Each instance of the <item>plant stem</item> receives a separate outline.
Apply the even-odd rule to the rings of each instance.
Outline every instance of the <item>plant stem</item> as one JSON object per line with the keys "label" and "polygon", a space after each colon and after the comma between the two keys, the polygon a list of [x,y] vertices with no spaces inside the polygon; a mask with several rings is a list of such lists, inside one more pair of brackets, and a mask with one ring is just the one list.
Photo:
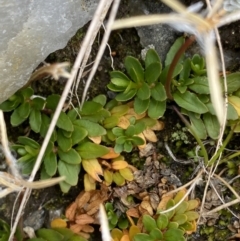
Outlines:
{"label": "plant stem", "polygon": [[195,40],[196,39],[195,36],[190,36],[185,42],[179,49],[175,55],[171,64],[170,65],[166,80],[165,87],[166,92],[168,99],[173,100],[173,98],[171,92],[171,85],[173,73],[176,66],[179,60],[182,55],[191,45]]}
{"label": "plant stem", "polygon": [[219,164],[221,164],[230,160],[240,155],[240,151],[238,152],[237,152],[233,154],[231,154],[230,156],[223,158],[225,159],[220,160]]}
{"label": "plant stem", "polygon": [[212,158],[209,162],[208,165],[210,166],[217,160],[219,156],[224,150],[231,139],[234,132],[235,128],[238,123],[231,129],[231,130],[228,134],[222,145],[217,152]]}
{"label": "plant stem", "polygon": [[194,137],[198,143],[202,150],[204,159],[204,163],[207,164],[208,164],[208,156],[205,146],[204,147],[203,143],[194,130],[191,126],[189,122],[187,120],[179,111],[175,106],[172,106],[173,108],[180,118],[191,132]]}

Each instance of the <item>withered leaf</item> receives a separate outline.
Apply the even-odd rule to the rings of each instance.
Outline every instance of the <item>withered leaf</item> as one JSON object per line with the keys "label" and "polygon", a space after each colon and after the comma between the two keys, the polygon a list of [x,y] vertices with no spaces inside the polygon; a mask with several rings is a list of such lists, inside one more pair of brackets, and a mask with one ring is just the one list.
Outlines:
{"label": "withered leaf", "polygon": [[79,233],[81,231],[82,227],[82,225],[76,224],[70,224],[70,230],[71,230],[75,233]]}
{"label": "withered leaf", "polygon": [[90,199],[91,195],[90,196],[90,192],[83,191],[77,196],[76,201],[78,208],[83,208],[87,203]]}
{"label": "withered leaf", "polygon": [[142,201],[140,205],[140,207],[141,207],[146,210],[148,211],[146,212],[150,213],[148,214],[152,216],[153,214],[153,209],[149,201]]}
{"label": "withered leaf", "polygon": [[90,233],[94,232],[94,228],[92,226],[88,225],[84,225],[83,224],[82,231],[86,233]]}
{"label": "withered leaf", "polygon": [[79,214],[81,215],[77,215],[75,221],[77,224],[83,225],[90,224],[94,222],[94,219],[90,216],[86,214]]}
{"label": "withered leaf", "polygon": [[65,215],[68,220],[73,221],[74,219],[77,207],[77,203],[75,202],[72,203],[66,208]]}
{"label": "withered leaf", "polygon": [[140,217],[139,212],[137,208],[131,208],[127,210],[126,213],[127,215],[131,217],[138,218]]}

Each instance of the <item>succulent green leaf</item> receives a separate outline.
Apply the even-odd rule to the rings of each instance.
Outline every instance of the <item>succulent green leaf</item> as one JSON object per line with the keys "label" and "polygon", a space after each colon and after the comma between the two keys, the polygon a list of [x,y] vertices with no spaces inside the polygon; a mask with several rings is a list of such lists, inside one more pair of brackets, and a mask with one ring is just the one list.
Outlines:
{"label": "succulent green leaf", "polygon": [[211,138],[215,140],[218,139],[220,132],[220,126],[218,120],[216,116],[212,115],[209,113],[205,113],[203,116],[203,120],[208,134]]}
{"label": "succulent green leaf", "polygon": [[35,149],[39,149],[40,147],[40,146],[37,142],[30,138],[23,136],[19,136],[18,139],[18,143],[19,143],[26,146],[26,145],[30,145],[29,146]]}
{"label": "succulent green leaf", "polygon": [[72,136],[72,132],[68,131],[67,131],[60,129],[60,130],[64,136],[64,137],[69,138]]}
{"label": "succulent green leaf", "polygon": [[145,68],[146,68],[151,64],[157,62],[161,63],[160,57],[159,56],[157,52],[153,49],[149,49],[146,54],[145,61]]}
{"label": "succulent green leaf", "polygon": [[178,207],[177,206],[175,210],[176,214],[182,214],[188,209],[188,205],[189,206],[187,201],[182,201],[180,205]]}
{"label": "succulent green leaf", "polygon": [[66,241],[70,239],[68,238],[70,238],[74,235],[73,231],[68,228],[51,228],[54,230],[58,232],[64,236],[64,240],[62,241]]}
{"label": "succulent green leaf", "polygon": [[31,100],[31,105],[33,109],[38,110],[39,110],[39,111],[43,109],[45,102],[46,101],[42,98],[38,97],[35,98]]}
{"label": "succulent green leaf", "polygon": [[134,109],[137,114],[141,114],[147,111],[150,101],[150,99],[142,100],[140,98],[136,97],[134,99]]}
{"label": "succulent green leaf", "polygon": [[74,121],[74,125],[76,125],[83,128],[88,131],[88,136],[91,137],[102,136],[106,134],[106,130],[100,125],[97,123],[92,122],[87,120],[81,120],[83,119]]}
{"label": "succulent green leaf", "polygon": [[161,231],[157,228],[154,228],[154,229],[150,231],[149,236],[154,240],[162,240],[163,239],[163,235]]}
{"label": "succulent green leaf", "polygon": [[177,88],[182,95],[187,89],[187,86],[183,85],[184,86],[179,85],[181,86],[177,86]]}
{"label": "succulent green leaf", "polygon": [[[64,181],[63,181],[59,183],[61,190],[63,193],[68,193],[69,189],[70,191],[71,185]],[[71,238],[68,240],[69,241]]]}
{"label": "succulent green leaf", "polygon": [[121,230],[126,229],[129,227],[129,220],[128,222],[127,218],[125,218],[121,216],[120,217],[118,221],[118,226]]}
{"label": "succulent green leaf", "polygon": [[122,152],[124,147],[123,144],[118,144],[116,143],[114,147],[114,151],[117,153],[121,153]]}
{"label": "succulent green leaf", "polygon": [[185,59],[183,64],[183,68],[179,76],[179,78],[183,80],[187,80],[189,78],[191,70],[191,62],[190,58],[186,58],[188,59]]}
{"label": "succulent green leaf", "polygon": [[18,96],[15,97],[17,98],[12,101],[8,100],[7,100],[0,104],[0,109],[5,112],[9,112],[17,108],[17,107],[21,102],[21,98]]}
{"label": "succulent green leaf", "polygon": [[189,221],[193,221],[198,219],[199,218],[199,214],[197,212],[193,211],[189,211],[185,212],[186,217],[187,215],[187,220]]}
{"label": "succulent green leaf", "polygon": [[43,228],[43,229],[36,230],[38,231],[36,232],[38,237],[42,238],[48,241],[59,241],[63,240],[64,236],[58,232],[52,229],[47,229]]}
{"label": "succulent green leaf", "polygon": [[[169,69],[170,66],[166,66],[161,73],[160,77],[159,77],[162,84],[165,84],[166,82],[166,80]],[[182,65],[178,63],[175,67],[175,68],[172,75],[172,79],[173,79],[178,75],[179,75],[183,68],[183,65]]]}
{"label": "succulent green leaf", "polygon": [[26,145],[25,148],[26,152],[33,156],[37,156],[39,152],[39,149],[37,149],[33,148],[28,145]]}
{"label": "succulent green leaf", "polygon": [[80,164],[81,162],[81,157],[75,149],[70,149],[69,151],[65,152],[64,152],[60,149],[58,149],[58,154],[61,160],[69,164]]}
{"label": "succulent green leaf", "polygon": [[34,93],[33,89],[29,87],[27,88],[26,88],[22,90],[19,92],[17,92],[23,96],[25,100],[30,98]]}
{"label": "succulent green leaf", "polygon": [[186,231],[193,231],[195,229],[193,223],[189,222],[186,222],[180,226],[182,228]]}
{"label": "succulent green leaf", "polygon": [[125,179],[121,176],[119,172],[114,172],[113,175],[113,181],[119,186],[121,186],[125,184]]}
{"label": "succulent green leaf", "polygon": [[[171,47],[168,53],[167,54],[165,62],[165,66],[167,66],[171,64],[176,54],[181,47],[183,45],[185,41],[184,37],[181,37],[177,39]],[[180,64],[184,56],[184,53],[179,60],[178,64],[179,62]]]}
{"label": "succulent green leaf", "polygon": [[56,174],[57,168],[57,157],[55,153],[54,152],[50,152],[49,154],[44,156],[43,161],[46,173],[50,176],[52,176]]}
{"label": "succulent green leaf", "polygon": [[195,92],[195,93],[202,94],[210,94],[209,84],[208,82],[208,78],[204,76],[198,76],[193,79],[194,81],[194,83],[190,85],[188,85],[188,88]]}
{"label": "succulent green leaf", "polygon": [[42,123],[42,119],[41,112],[39,110],[33,109],[32,109],[30,113],[29,119],[29,123],[31,128],[35,133],[39,133],[40,131],[40,130]]}
{"label": "succulent green leaf", "polygon": [[73,186],[77,185],[78,180],[78,176],[80,169],[80,165],[74,165],[64,162],[66,161],[59,160],[58,165],[58,171],[60,175],[60,176],[64,176],[66,177],[65,182]]}
{"label": "succulent green leaf", "polygon": [[121,86],[117,86],[112,83],[110,83],[107,85],[108,89],[109,89],[114,92],[122,92],[126,89],[125,88]]}
{"label": "succulent green leaf", "polygon": [[[135,135],[137,135],[144,131],[146,128],[146,123],[143,121],[138,121],[140,122],[136,122],[134,126],[135,126]],[[149,117],[148,119],[150,119]]]}
{"label": "succulent green leaf", "polygon": [[[227,90],[228,94],[230,94],[236,91],[240,88],[240,72],[234,72],[236,73],[232,73],[226,76],[227,78]],[[222,84],[223,82],[223,78],[221,78]]]}
{"label": "succulent green leaf", "polygon": [[128,78],[129,77],[122,72],[120,71],[112,71],[111,73],[110,71],[110,75],[111,79],[115,78],[124,79],[126,81],[132,81]]}
{"label": "succulent green leaf", "polygon": [[123,136],[124,134],[124,130],[122,128],[118,127],[114,127],[112,130],[113,134],[116,136]]}
{"label": "succulent green leaf", "polygon": [[195,94],[188,91],[182,94],[180,92],[176,91],[173,95],[174,101],[181,107],[190,111],[200,114],[206,113],[208,110],[205,104],[199,100],[199,99]]}
{"label": "succulent green leaf", "polygon": [[158,79],[161,73],[162,67],[161,63],[159,62],[156,62],[152,63],[146,68],[145,73],[145,81],[150,85],[156,82]]}
{"label": "succulent green leaf", "polygon": [[61,112],[59,116],[58,120],[56,124],[57,127],[66,131],[72,132],[73,130],[73,124],[69,117],[68,117],[66,113],[62,112]]}
{"label": "succulent green leaf", "polygon": [[185,239],[183,235],[185,233],[182,230],[173,228],[171,228],[167,230],[163,235],[165,241],[185,241]]}
{"label": "succulent green leaf", "polygon": [[147,232],[151,232],[153,229],[157,228],[157,226],[156,222],[151,216],[147,215],[143,215],[143,221],[142,219],[144,227],[145,228]]}
{"label": "succulent green leaf", "polygon": [[86,239],[81,236],[77,234],[74,234],[72,237],[67,240],[68,241],[87,241],[87,239]]}
{"label": "succulent green leaf", "polygon": [[143,123],[145,127],[154,127],[152,126],[156,125],[157,121],[154,119],[147,117],[145,117],[141,119],[136,121],[135,128],[136,127],[137,129],[136,125],[139,123]]}
{"label": "succulent green leaf", "polygon": [[123,144],[124,146],[124,151],[128,153],[130,153],[132,151],[133,145],[131,141],[127,141]]}
{"label": "succulent green leaf", "polygon": [[23,103],[16,109],[14,111],[11,116],[11,122],[12,126],[16,126],[20,125],[23,121],[27,119],[30,113],[30,104],[29,102],[25,102]]}
{"label": "succulent green leaf", "polygon": [[62,151],[66,152],[70,150],[72,146],[72,139],[70,138],[68,138],[64,136],[62,131],[61,130],[60,128],[57,132],[57,141],[58,145]]}
{"label": "succulent green leaf", "polygon": [[153,87],[151,89],[151,94],[152,98],[156,100],[157,101],[163,101],[167,99],[167,97],[165,89],[163,85],[161,84],[163,83],[158,82],[160,83],[158,83]]}
{"label": "succulent green leaf", "polygon": [[140,137],[136,136],[134,136],[130,139],[133,139],[131,140],[132,144],[133,144],[137,146],[139,145],[143,145],[144,144],[144,140]]}
{"label": "succulent green leaf", "polygon": [[81,116],[86,115],[92,115],[101,110],[102,109],[102,105],[96,102],[92,101],[88,101],[84,102],[84,103],[81,110],[80,109],[80,114]]}
{"label": "succulent green leaf", "polygon": [[80,144],[76,149],[80,156],[84,159],[92,159],[100,157],[109,153],[109,149],[107,147],[97,144],[89,142],[85,142],[85,143]]}
{"label": "succulent green leaf", "polygon": [[49,95],[46,100],[46,104],[45,108],[48,109],[54,110],[56,109],[60,99],[60,95],[54,94],[50,95]]}
{"label": "succulent green leaf", "polygon": [[106,106],[105,105],[107,101],[107,99],[106,95],[101,94],[97,96],[92,99],[93,101],[102,105],[102,106]]}
{"label": "succulent green leaf", "polygon": [[121,102],[122,101],[127,101],[131,99],[136,95],[137,91],[137,89],[130,89],[128,92],[124,93],[120,93],[116,96],[116,100]]}
{"label": "succulent green leaf", "polygon": [[147,83],[143,82],[142,81],[141,86],[138,90],[136,95],[138,95],[136,96],[142,100],[145,100],[150,98],[150,94],[151,94],[149,85]]}
{"label": "succulent green leaf", "polygon": [[238,118],[238,114],[235,108],[229,103],[228,102],[227,116],[227,120],[237,120]]}
{"label": "succulent green leaf", "polygon": [[194,54],[192,58],[192,62],[194,65],[198,65],[200,69],[203,69],[205,66],[205,62],[203,58],[204,57],[202,57],[198,54]]}
{"label": "succulent green leaf", "polygon": [[72,122],[74,122],[76,119],[78,115],[77,109],[71,109],[73,110],[69,110],[67,114],[67,115]]}
{"label": "succulent green leaf", "polygon": [[48,130],[50,123],[50,119],[46,114],[42,114],[41,116],[42,118],[42,122],[40,130],[40,134],[42,137],[46,137],[45,136]]}
{"label": "succulent green leaf", "polygon": [[134,237],[134,241],[153,241],[154,239],[147,234],[143,233],[137,233]]}
{"label": "succulent green leaf", "polygon": [[184,224],[187,220],[187,216],[184,214],[175,214],[173,218],[172,219],[173,222],[177,222],[179,225]]}
{"label": "succulent green leaf", "polygon": [[72,138],[72,145],[73,147],[76,143],[77,144],[85,138],[88,134],[87,130],[85,128],[75,125],[74,124],[74,129],[72,133],[71,140]]}
{"label": "succulent green leaf", "polygon": [[163,116],[165,112],[166,108],[166,101],[162,101],[162,102],[154,100],[155,99],[151,99],[149,105],[148,112],[148,116],[154,119],[157,119]]}
{"label": "succulent green leaf", "polygon": [[135,134],[135,127],[132,125],[131,125],[126,129],[125,134],[126,136],[131,137]]}
{"label": "succulent green leaf", "polygon": [[35,163],[36,159],[36,157],[33,157],[29,154],[28,154],[24,156],[19,159],[18,160],[18,164],[21,170],[21,173],[24,175],[29,175],[31,173]]}
{"label": "succulent green leaf", "polygon": [[103,124],[104,128],[109,129],[110,129],[117,126],[117,125],[119,121],[119,117],[117,116],[109,116],[111,117],[106,117],[108,118],[104,119]]}
{"label": "succulent green leaf", "polygon": [[143,68],[139,61],[135,58],[130,56],[127,56],[125,59],[124,64],[126,68],[128,75],[131,77],[133,81],[137,83],[143,81],[144,79],[144,73]]}
{"label": "succulent green leaf", "polygon": [[205,126],[202,120],[202,119],[196,117],[195,113],[189,112],[188,111],[188,115],[190,119],[191,125],[193,129],[197,136],[201,139],[205,139],[207,138],[207,134]]}
{"label": "succulent green leaf", "polygon": [[119,78],[112,78],[111,81],[114,85],[119,87],[128,88],[126,87],[130,84],[128,83],[132,80],[128,80]]}
{"label": "succulent green leaf", "polygon": [[120,144],[121,145],[125,143],[127,139],[127,137],[123,136],[119,136],[116,140],[116,144]]}
{"label": "succulent green leaf", "polygon": [[160,214],[157,219],[156,221],[157,227],[161,230],[165,229],[168,225],[168,221],[169,223],[167,216],[164,214]]}

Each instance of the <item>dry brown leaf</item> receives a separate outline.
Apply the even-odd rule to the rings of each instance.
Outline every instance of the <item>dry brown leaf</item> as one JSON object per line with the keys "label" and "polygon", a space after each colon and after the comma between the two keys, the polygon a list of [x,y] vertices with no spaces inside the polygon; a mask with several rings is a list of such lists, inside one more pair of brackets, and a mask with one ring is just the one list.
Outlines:
{"label": "dry brown leaf", "polygon": [[94,228],[92,226],[88,225],[83,225],[81,232],[82,231],[86,233],[90,233],[94,232]]}
{"label": "dry brown leaf", "polygon": [[84,207],[88,202],[89,201],[91,196],[90,193],[91,192],[82,191],[77,197],[75,201],[77,203],[77,207],[80,208]]}
{"label": "dry brown leaf", "polygon": [[77,207],[77,203],[75,202],[71,203],[66,209],[65,214],[66,218],[70,221],[73,221],[74,219]]}
{"label": "dry brown leaf", "polygon": [[137,208],[131,208],[127,210],[126,213],[127,215],[131,217],[138,218],[140,217],[139,212]]}
{"label": "dry brown leaf", "polygon": [[144,208],[143,209],[147,210],[147,211],[151,217],[152,215],[153,217],[153,209],[149,201],[142,201],[140,205],[140,207]]}
{"label": "dry brown leaf", "polygon": [[122,129],[127,129],[129,127],[130,123],[130,122],[125,116],[121,116],[119,119],[119,121],[117,125],[119,127],[124,128]]}
{"label": "dry brown leaf", "polygon": [[164,122],[158,120],[155,125],[151,127],[151,130],[159,131],[163,129],[164,129],[165,125]]}
{"label": "dry brown leaf", "polygon": [[124,116],[128,119],[129,119],[134,116],[136,119],[137,120],[144,118],[146,116],[146,112],[145,112],[141,114],[137,114],[134,110],[135,109],[131,108],[127,111],[129,112]]}
{"label": "dry brown leaf", "polygon": [[99,206],[102,202],[102,200],[95,200],[95,201],[89,204],[86,209],[87,214],[91,216],[92,215],[96,213],[99,209]]}
{"label": "dry brown leaf", "polygon": [[75,233],[79,233],[81,231],[82,227],[82,225],[76,224],[70,224],[70,230],[71,230]]}
{"label": "dry brown leaf", "polygon": [[120,156],[120,153],[116,153],[114,150],[114,148],[110,147],[108,147],[109,151],[109,153],[101,157],[103,159],[112,159],[116,158]]}
{"label": "dry brown leaf", "polygon": [[93,190],[95,191],[91,191],[91,197],[89,201],[89,203],[91,203],[95,201],[96,200],[102,199],[101,198],[99,190]]}
{"label": "dry brown leaf", "polygon": [[146,139],[151,142],[157,142],[158,139],[157,138],[154,132],[154,131],[149,128],[147,128],[147,129],[143,131],[143,134]]}
{"label": "dry brown leaf", "polygon": [[98,136],[94,137],[87,137],[91,140],[96,144],[100,144],[101,142],[101,136]]}
{"label": "dry brown leaf", "polygon": [[169,200],[173,198],[173,194],[165,194],[167,195],[163,195],[159,204],[157,208],[157,210],[165,210],[166,209],[166,205]]}
{"label": "dry brown leaf", "polygon": [[94,222],[94,219],[90,216],[86,214],[79,214],[81,215],[77,215],[75,221],[77,224],[83,225],[90,224]]}

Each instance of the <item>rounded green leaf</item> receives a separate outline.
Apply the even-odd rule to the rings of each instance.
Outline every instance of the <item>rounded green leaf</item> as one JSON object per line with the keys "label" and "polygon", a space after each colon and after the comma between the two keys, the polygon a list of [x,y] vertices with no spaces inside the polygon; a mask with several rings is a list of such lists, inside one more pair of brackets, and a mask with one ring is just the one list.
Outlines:
{"label": "rounded green leaf", "polygon": [[182,214],[187,210],[189,205],[187,201],[182,201],[180,205],[178,207],[177,206],[175,210],[176,214]]}
{"label": "rounded green leaf", "polygon": [[114,127],[112,130],[113,134],[116,136],[123,136],[124,134],[124,130],[122,128],[118,127]]}
{"label": "rounded green leaf", "polygon": [[121,136],[116,139],[116,144],[124,144],[127,139],[125,136]]}
{"label": "rounded green leaf", "polygon": [[57,168],[57,157],[55,153],[51,152],[49,154],[44,156],[43,160],[46,173],[50,176],[52,177],[52,176],[56,174]]}
{"label": "rounded green leaf", "polygon": [[161,230],[165,229],[168,225],[168,221],[169,223],[167,216],[164,214],[160,214],[157,219],[156,221],[157,227]]}
{"label": "rounded green leaf", "polygon": [[60,149],[58,149],[58,154],[61,160],[69,164],[80,164],[81,162],[81,157],[75,149],[70,149],[69,151],[65,152],[64,152]]}
{"label": "rounded green leaf", "polygon": [[113,128],[114,127],[118,124],[119,120],[119,117],[117,116],[112,116],[105,118],[103,122],[103,124],[104,128],[109,129]]}
{"label": "rounded green leaf", "polygon": [[124,134],[129,137],[132,137],[135,133],[135,127],[132,125],[131,125],[126,129]]}
{"label": "rounded green leaf", "polygon": [[123,144],[118,144],[116,143],[114,147],[114,151],[117,153],[121,153],[122,152],[124,147]]}
{"label": "rounded green leaf", "polygon": [[189,78],[191,70],[191,62],[190,58],[186,58],[188,59],[185,59],[183,64],[183,68],[180,74],[179,79],[185,80]]}
{"label": "rounded green leaf", "polygon": [[144,82],[142,82],[141,85],[142,86],[138,89],[137,94],[136,94],[139,99],[144,100],[149,99],[150,97],[150,88],[148,84]]}
{"label": "rounded green leaf", "polygon": [[210,94],[209,84],[208,82],[208,78],[205,76],[201,76],[203,77],[198,76],[193,79],[194,81],[194,83],[190,85],[188,85],[188,88],[195,92],[195,93],[202,94]]}
{"label": "rounded green leaf", "polygon": [[70,150],[72,146],[72,139],[70,138],[65,137],[62,132],[61,129],[57,131],[57,142],[59,147],[62,151],[66,152]]}
{"label": "rounded green leaf", "polygon": [[153,49],[149,49],[146,54],[145,61],[145,68],[146,68],[151,64],[157,62],[161,63],[160,57],[159,56],[157,52]]}
{"label": "rounded green leaf", "polygon": [[89,142],[85,142],[85,143],[79,145],[76,149],[81,157],[84,159],[92,159],[100,157],[109,153],[109,149],[107,147],[97,144]]}
{"label": "rounded green leaf", "polygon": [[173,222],[177,222],[179,225],[184,224],[187,220],[188,219],[186,215],[184,214],[175,214],[173,218],[172,219]]}
{"label": "rounded green leaf", "polygon": [[125,218],[121,216],[120,217],[118,221],[118,226],[121,230],[126,229],[129,227],[129,220],[128,222],[127,218]]}
{"label": "rounded green leaf", "polygon": [[128,80],[119,78],[112,78],[111,81],[114,85],[122,87],[126,87],[125,88],[130,84],[128,83],[132,80]]}
{"label": "rounded green leaf", "polygon": [[39,110],[39,111],[43,109],[45,102],[46,101],[42,98],[38,97],[35,98],[31,100],[31,105],[33,109],[38,110]]}
{"label": "rounded green leaf", "polygon": [[149,234],[150,237],[154,240],[162,240],[163,239],[163,235],[161,231],[157,228],[154,228]]}
{"label": "rounded green leaf", "polygon": [[185,239],[183,235],[185,233],[182,230],[178,229],[171,228],[167,230],[163,235],[165,241],[185,241]]}
{"label": "rounded green leaf", "polygon": [[67,115],[72,122],[75,121],[78,115],[77,109],[73,109],[69,111],[68,111]]}
{"label": "rounded green leaf", "polygon": [[158,84],[157,82],[155,86],[151,88],[151,97],[157,101],[163,101],[167,99],[167,97],[165,89],[163,85],[161,85],[163,84],[159,82]]}
{"label": "rounded green leaf", "polygon": [[145,81],[150,85],[156,82],[158,79],[161,73],[162,66],[160,62],[154,62],[156,63],[152,63],[146,68],[145,73]]}
{"label": "rounded green leaf", "polygon": [[220,132],[220,126],[218,120],[216,116],[212,115],[209,113],[205,113],[203,116],[203,120],[208,134],[209,136],[210,137],[215,140],[218,139]]}
{"label": "rounded green leaf", "polygon": [[129,91],[125,93],[126,92],[118,94],[115,99],[118,101],[126,101],[130,100],[136,95],[137,91],[137,89],[130,89]]}
{"label": "rounded green leaf", "polygon": [[79,143],[81,141],[86,137],[88,133],[86,129],[82,127],[75,125],[74,124],[74,129],[72,133],[71,140],[72,138],[72,146]]}
{"label": "rounded green leaf", "polygon": [[42,238],[48,241],[60,241],[64,239],[64,236],[58,232],[52,229],[47,229],[43,228],[43,229],[36,230],[38,231],[36,232],[38,237]]}
{"label": "rounded green leaf", "polygon": [[37,142],[30,138],[23,136],[19,136],[18,139],[18,143],[22,144],[23,145],[28,145],[33,148],[36,149],[40,148],[40,146]]}
{"label": "rounded green leaf", "polygon": [[61,112],[59,116],[58,120],[56,124],[57,127],[64,130],[71,132],[73,131],[73,126],[72,122],[69,117],[68,117],[66,113],[62,112]]}
{"label": "rounded green leaf", "polygon": [[134,237],[134,241],[153,241],[153,237],[152,239],[148,234],[142,233],[137,233]]}
{"label": "rounded green leaf", "polygon": [[102,105],[96,102],[92,101],[88,101],[84,102],[84,103],[81,110],[79,111],[81,116],[84,115],[92,115],[97,112],[101,110],[102,109]]}
{"label": "rounded green leaf", "polygon": [[140,137],[136,136],[133,136],[131,139],[132,144],[136,145],[134,146],[143,145],[144,144],[144,140]]}
{"label": "rounded green leaf", "polygon": [[19,94],[21,94],[24,98],[25,100],[30,98],[34,93],[33,89],[31,87],[27,87],[29,88],[26,88],[20,91]]}
{"label": "rounded green leaf", "polygon": [[154,119],[157,119],[163,116],[165,112],[166,108],[166,101],[162,101],[162,102],[154,100],[155,99],[151,99],[149,105],[148,112],[148,116]]}
{"label": "rounded green leaf", "polygon": [[143,100],[139,99],[141,98],[135,97],[134,100],[134,109],[137,114],[141,114],[147,111],[149,104],[150,100],[149,99]]}
{"label": "rounded green leaf", "polygon": [[132,151],[133,145],[131,141],[127,141],[122,145],[124,146],[123,149],[125,152],[130,153]]}
{"label": "rounded green leaf", "polygon": [[45,108],[48,109],[55,110],[58,104],[60,99],[60,95],[54,94],[53,95],[49,95],[46,100],[46,104]]}
{"label": "rounded green leaf", "polygon": [[106,95],[101,94],[97,96],[92,99],[92,101],[93,101],[102,105],[102,106],[106,106],[105,105],[107,101],[107,99]]}
{"label": "rounded green leaf", "polygon": [[153,229],[157,228],[156,222],[151,216],[147,215],[143,215],[143,222],[144,228],[145,228],[147,232],[151,232]]}
{"label": "rounded green leaf", "polygon": [[31,128],[35,133],[39,133],[40,131],[41,126],[42,122],[42,118],[41,113],[39,110],[33,109],[32,109],[30,113],[29,119],[29,123]]}
{"label": "rounded green leaf", "polygon": [[[63,181],[59,183],[61,190],[63,193],[66,193],[70,190],[71,186],[71,185],[64,181]],[[71,239],[67,240],[69,241]]]}
{"label": "rounded green leaf", "polygon": [[60,175],[60,176],[64,176],[66,177],[65,182],[73,186],[77,185],[78,180],[78,176],[80,169],[80,165],[75,165],[69,164],[61,160],[59,160],[58,165],[58,171]]}
{"label": "rounded green leaf", "polygon": [[188,211],[186,212],[185,213],[186,217],[187,215],[187,221],[193,221],[199,218],[199,214],[197,212],[193,211]]}
{"label": "rounded green leaf", "polygon": [[131,56],[127,56],[125,59],[124,64],[126,68],[128,74],[131,78],[131,79],[137,83],[144,80],[144,73],[143,68],[140,62],[135,58]]}
{"label": "rounded green leaf", "polygon": [[[228,94],[230,94],[236,91],[240,88],[240,72],[237,72],[229,74],[226,76],[227,80],[227,90]],[[221,79],[222,81],[223,83],[223,78]]]}
{"label": "rounded green leaf", "polygon": [[208,112],[208,110],[205,104],[199,100],[199,98],[195,94],[188,91],[182,94],[178,91],[176,91],[173,95],[174,101],[181,107],[187,110],[191,111],[195,113],[202,114]]}
{"label": "rounded green leaf", "polygon": [[119,86],[114,85],[113,83],[110,83],[107,85],[108,89],[109,89],[114,92],[123,92],[125,89],[125,87]]}

